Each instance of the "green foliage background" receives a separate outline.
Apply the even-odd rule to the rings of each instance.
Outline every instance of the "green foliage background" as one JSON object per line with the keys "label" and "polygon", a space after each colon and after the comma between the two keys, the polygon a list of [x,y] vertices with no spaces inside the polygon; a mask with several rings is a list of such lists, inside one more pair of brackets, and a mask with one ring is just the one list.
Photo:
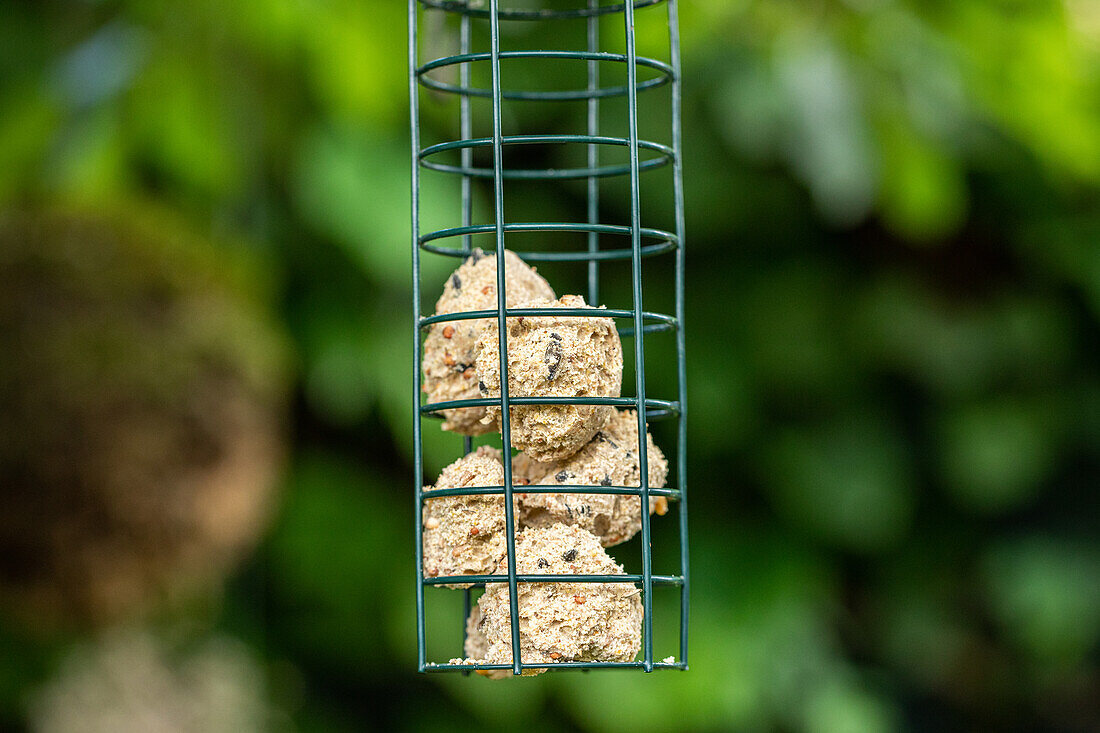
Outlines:
{"label": "green foliage background", "polygon": [[[412,546],[407,94],[404,3],[394,0],[256,0],[175,2],[102,0],[95,2],[5,2],[0,43],[0,205],[70,202],[89,207],[151,199],[210,235],[243,243],[276,274],[281,314],[296,346],[299,377],[292,456],[279,517],[267,541],[219,602],[192,611],[196,628],[242,638],[262,664],[269,696],[284,725],[306,730],[447,729],[467,721],[488,730],[782,730],[833,733],[909,730],[1096,730],[1100,714],[1100,7],[1090,0],[682,0],[689,252],[690,478],[693,568],[692,671],[686,674],[563,673],[507,683],[415,673]],[[28,691],[50,674],[52,654],[12,631],[0,672],[4,719],[17,726]],[[456,445],[427,425],[430,472],[454,458]],[[429,607],[430,624],[457,628],[456,606]],[[577,204],[565,194],[537,205],[565,217]],[[443,190],[427,189],[425,207],[451,205]],[[424,277],[429,298],[447,271],[436,267]],[[428,130],[447,131],[443,112],[427,113]],[[668,387],[667,369],[656,368],[655,386]]]}

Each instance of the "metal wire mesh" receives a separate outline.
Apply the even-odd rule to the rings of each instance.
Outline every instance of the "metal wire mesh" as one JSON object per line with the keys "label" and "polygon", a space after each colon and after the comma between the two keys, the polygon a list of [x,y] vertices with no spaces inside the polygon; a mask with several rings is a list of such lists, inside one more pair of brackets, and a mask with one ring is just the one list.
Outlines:
{"label": "metal wire mesh", "polygon": [[[501,8],[501,0],[409,0],[409,72],[411,105],[415,400],[414,434],[418,671],[510,670],[516,674],[538,668],[594,668],[687,669],[689,590],[686,487],[686,386],[684,332],[684,224],[679,43],[676,0],[649,0],[603,5],[597,0],[574,0],[578,7],[559,9]],[[532,575],[516,573],[512,463],[505,458],[503,486],[436,490],[430,496],[503,495],[507,543],[507,574],[426,578],[423,572],[421,512],[425,502],[422,421],[450,408],[501,406],[500,428],[506,458],[511,452],[510,405],[609,405],[638,410],[640,486],[522,486],[524,493],[611,494],[638,497],[641,504],[642,573],[623,575]],[[630,309],[507,308],[499,296],[497,309],[423,316],[421,301],[421,254],[465,259],[471,254],[474,235],[494,235],[497,258],[497,294],[505,292],[504,240],[512,235],[532,232],[585,234],[588,246],[582,251],[517,251],[525,261],[587,263],[587,302],[600,305],[601,262],[630,261],[632,301]],[[506,317],[543,316],[610,317],[622,322],[620,335],[634,338],[635,397],[617,398],[569,397],[514,397],[509,395]],[[517,583],[633,583],[641,589],[643,604],[643,659],[632,662],[566,662],[534,665],[521,660]],[[425,588],[456,583],[508,583],[513,656],[512,664],[457,665],[429,663],[426,657]],[[501,377],[501,397],[422,404],[420,367],[424,333],[432,324],[478,318],[497,318]],[[586,180],[586,222],[511,222],[506,219],[504,183],[510,180],[553,182],[572,179]],[[503,110],[505,102],[563,102],[585,101],[587,114],[586,134],[503,135]],[[586,23],[586,50],[501,50],[501,23],[571,20]],[[461,177],[462,225],[421,233],[421,169]],[[501,62],[513,59],[537,60],[551,75],[563,62],[580,61],[587,65],[587,83],[583,89],[530,90],[502,88]],[[653,569],[649,497],[665,497],[678,508],[679,574],[656,574]],[[647,334],[674,331],[678,394],[674,400],[649,398],[646,391],[645,342]],[[420,101],[422,90],[459,97],[460,139],[421,147]],[[649,487],[646,433],[648,421],[676,419],[675,488],[659,489]],[[642,173],[671,165],[675,232],[642,227],[641,202]],[[679,655],[672,662],[654,660],[653,587],[672,586],[680,591]],[[675,316],[643,310],[642,260],[663,255],[674,258],[674,287]],[[584,145],[588,152],[584,166],[517,168],[504,165],[505,151],[520,145]],[[635,34],[635,14],[638,9],[666,5],[669,59],[665,61],[638,55]],[[428,12],[457,18],[460,52],[421,63],[419,29]],[[639,96],[663,86],[670,86],[669,144],[639,138]],[[600,179],[629,176],[630,224],[600,223]],[[628,135],[621,137],[601,135],[601,100],[626,98]],[[474,224],[474,181],[492,181],[494,222]],[[470,99],[492,100],[492,136],[474,139]],[[600,52],[600,24],[620,17],[626,53]],[[627,83],[600,86],[600,64],[624,64]],[[489,51],[472,52],[474,23],[487,23]],[[481,62],[491,65],[491,85],[473,86],[471,67]],[[603,148],[626,148],[629,163],[600,163]],[[492,166],[474,164],[475,150],[492,150]],[[600,236],[622,238],[629,246],[600,248]],[[471,609],[471,590],[466,589],[464,606],[467,617]],[[443,75],[458,66],[457,84]],[[447,162],[446,153],[458,152],[458,162]],[[464,453],[472,450],[471,438],[464,439]],[[640,68],[650,76],[639,80]]]}

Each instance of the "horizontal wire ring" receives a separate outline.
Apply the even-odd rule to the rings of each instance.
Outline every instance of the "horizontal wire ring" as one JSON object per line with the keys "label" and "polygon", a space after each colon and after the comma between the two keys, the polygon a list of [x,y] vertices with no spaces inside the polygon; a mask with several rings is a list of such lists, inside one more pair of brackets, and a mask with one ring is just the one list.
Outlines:
{"label": "horizontal wire ring", "polygon": [[[641,583],[644,577],[640,574],[608,575],[552,575],[516,574],[517,582],[572,583],[591,583],[600,584],[623,583]],[[441,585],[459,583],[508,583],[509,575],[466,575],[464,576],[440,576],[432,578],[424,578],[423,585]],[[674,576],[652,575],[653,585],[680,586],[683,582],[681,576]]]}
{"label": "horizontal wire ring", "polygon": [[[597,308],[547,308],[512,308],[505,311],[506,317],[564,317],[634,319],[633,310]],[[424,329],[434,324],[484,318],[496,318],[499,314],[497,310],[481,310],[440,314],[420,318],[420,328]],[[643,320],[651,321],[650,325],[644,326],[644,333],[674,331],[678,325],[674,317],[659,313],[642,311]],[[620,335],[634,335],[634,325],[619,328]]]}
{"label": "horizontal wire ring", "polygon": [[[641,487],[615,487],[571,485],[539,485],[533,486],[515,484],[512,489],[517,493],[552,494],[578,494],[641,496]],[[424,490],[422,498],[424,502],[456,496],[499,495],[506,493],[503,486],[492,486],[490,487],[464,487],[453,489]],[[651,487],[649,491],[650,497],[664,497],[677,501],[681,493],[674,489],[660,489]]]}
{"label": "horizontal wire ring", "polygon": [[[511,407],[557,405],[610,406],[627,408],[636,407],[639,400],[632,398],[588,397],[510,397],[508,401]],[[437,413],[446,410],[477,407],[496,407],[501,405],[501,398],[478,398],[470,399],[454,400],[425,404],[420,407],[420,414],[438,417]],[[676,402],[652,399],[645,399],[647,419],[654,421],[679,415],[679,406]]]}
{"label": "horizontal wire ring", "polygon": [[[536,669],[604,669],[611,668],[634,669],[645,669],[645,662],[601,662],[582,661],[578,662],[556,662],[540,664],[521,663],[521,670]],[[428,663],[419,671],[426,672],[466,672],[484,670],[513,670],[513,664],[444,664]],[[652,665],[653,670],[668,669],[687,670],[687,665],[681,662],[668,662],[654,661]]]}
{"label": "horizontal wire ring", "polygon": [[[536,307],[534,308],[507,308],[504,315],[509,318],[520,317],[550,317],[589,318],[634,318],[633,310],[626,310],[599,308],[564,308]],[[436,323],[497,317],[499,313],[498,309],[486,309],[484,310],[455,312],[423,317],[420,322],[422,328]],[[674,317],[659,313],[643,312],[643,318],[659,321],[673,325],[677,322]]]}
{"label": "horizontal wire ring", "polygon": [[[583,232],[631,236],[633,228],[626,226],[577,223],[552,223],[537,222],[505,224],[505,232]],[[533,262],[548,262],[552,261],[579,262],[624,260],[632,258],[632,248],[620,248],[595,251],[561,252],[549,252],[541,251],[517,253],[523,260]],[[441,255],[466,258],[470,256],[470,252],[458,248],[427,244],[436,240],[480,234],[493,234],[496,230],[495,225],[477,225],[438,230],[421,236],[419,241],[422,249]],[[678,245],[678,240],[675,234],[658,229],[641,228],[641,237],[657,240],[656,244],[642,246],[641,251],[643,257],[654,256],[675,250]]]}
{"label": "horizontal wire ring", "polygon": [[[583,18],[619,13],[623,12],[626,7],[625,2],[596,8],[582,8],[558,10],[540,9],[512,9],[506,8],[498,9],[498,18],[502,20],[541,20]],[[419,0],[425,8],[435,9],[480,18],[488,18],[490,14],[488,9],[471,7],[472,0]],[[661,4],[668,0],[634,0],[634,9],[639,9]],[[478,3],[483,5],[488,3]]]}
{"label": "horizontal wire ring", "polygon": [[[439,58],[423,65],[417,71],[419,83],[424,87],[442,92],[477,97],[492,98],[493,93],[491,89],[458,85],[434,79],[427,73],[436,69],[476,62],[491,61],[493,56],[488,53],[468,53]],[[616,97],[628,94],[629,88],[626,84],[596,89],[532,91],[512,90],[501,90],[502,99],[537,101],[566,101]],[[568,59],[588,61],[611,61],[627,64],[627,56],[615,53],[544,50],[502,52],[499,56],[501,60],[530,58],[541,59]],[[666,63],[647,57],[637,57],[636,64],[661,72],[656,77],[636,83],[636,90],[641,91],[664,86],[674,79],[674,70]]]}
{"label": "horizontal wire ring", "polygon": [[[441,143],[422,149],[417,156],[423,168],[477,178],[492,179],[495,174],[493,168],[486,168],[438,163],[428,159],[433,155],[452,150],[494,147],[493,138],[475,138]],[[631,163],[581,168],[515,169],[505,168],[502,172],[502,179],[519,180],[558,180],[597,177],[608,177],[631,174]],[[503,147],[537,144],[565,144],[604,145],[631,148],[631,141],[626,138],[586,135],[564,135],[537,135],[503,136],[502,143]],[[639,170],[643,171],[661,167],[674,161],[675,151],[668,146],[649,141],[638,140],[638,149],[656,152],[658,157],[639,162]]]}

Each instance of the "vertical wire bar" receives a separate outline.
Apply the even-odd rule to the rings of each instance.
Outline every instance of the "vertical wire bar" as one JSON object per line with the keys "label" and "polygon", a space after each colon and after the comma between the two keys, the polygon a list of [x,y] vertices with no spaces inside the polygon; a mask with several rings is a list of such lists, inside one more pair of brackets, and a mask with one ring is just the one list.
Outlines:
{"label": "vertical wire bar", "polygon": [[636,380],[638,416],[642,535],[643,584],[645,668],[646,673],[653,671],[652,568],[651,530],[650,526],[645,383],[644,336],[642,291],[639,137],[637,98],[637,56],[635,40],[634,0],[624,2],[627,55],[631,189],[632,267]]}
{"label": "vertical wire bar", "polygon": [[674,191],[676,226],[678,241],[676,256],[676,294],[678,389],[679,416],[678,421],[677,472],[680,499],[679,503],[681,574],[680,662],[686,671],[688,664],[689,592],[689,552],[687,506],[687,392],[685,330],[685,237],[686,231],[683,177],[682,93],[680,46],[677,0],[668,0],[668,15],[670,34],[670,64],[673,69],[671,92],[672,100],[672,130],[674,154]]}
{"label": "vertical wire bar", "polygon": [[[472,609],[471,596],[472,589],[467,587],[464,591],[464,607],[462,627],[462,649],[459,658],[466,658],[467,624]],[[462,671],[462,676],[467,677],[470,675],[470,670]]]}
{"label": "vertical wire bar", "polygon": [[507,560],[513,659],[513,673],[519,677],[522,671],[519,637],[515,542],[514,530],[510,419],[507,358],[506,289],[506,269],[504,239],[503,145],[502,140],[502,99],[500,70],[499,0],[490,0],[490,22],[493,104],[493,121],[494,191],[497,267],[498,342],[500,361],[501,401],[501,430],[504,452],[504,491],[507,550]]}
{"label": "vertical wire bar", "polygon": [[[472,138],[472,127],[470,103],[470,96],[463,92],[460,96],[460,139],[467,140]],[[463,226],[470,226],[472,222],[472,181],[470,176],[464,173],[462,177],[462,188]],[[462,13],[460,20],[460,54],[465,55],[471,52],[471,20],[468,14]],[[460,84],[463,89],[470,89],[470,63],[459,64],[460,70]],[[465,172],[472,168],[472,148],[464,147],[461,151],[461,164]],[[467,255],[472,253],[472,235],[464,235],[463,240],[463,250]]]}
{"label": "vertical wire bar", "polygon": [[420,329],[421,310],[420,297],[419,224],[420,203],[419,198],[419,153],[420,147],[418,86],[416,73],[417,63],[417,0],[408,0],[408,43],[410,110],[411,162],[411,201],[413,296],[414,321],[413,325],[414,347],[414,403],[414,470],[416,590],[418,669],[422,673],[426,666],[422,528],[422,513],[423,461],[420,408],[421,404],[421,376],[419,365],[422,361]]}
{"label": "vertical wire bar", "polygon": [[[472,225],[473,210],[472,193],[472,178],[465,172],[462,177],[462,221],[464,228]],[[472,126],[469,94],[463,93],[460,97],[460,139],[467,140],[472,138]],[[468,14],[463,13],[460,17],[460,53],[464,55],[471,51],[471,20]],[[464,90],[470,88],[470,63],[464,63],[459,65],[460,71],[460,84]],[[468,171],[472,166],[473,148],[464,147],[461,151],[461,164],[464,171]],[[465,235],[463,239],[463,252],[467,255],[472,254],[472,235]],[[465,436],[463,442],[464,456],[473,451],[473,437]],[[463,638],[465,646],[465,618],[463,628]],[[467,589],[467,607],[469,590]]]}
{"label": "vertical wire bar", "polygon": [[[599,135],[600,107],[599,100],[594,93],[599,87],[599,62],[591,59],[588,63],[588,90],[592,95],[587,102],[587,135],[594,136]],[[599,179],[594,176],[588,178],[587,188],[588,224],[597,224],[599,219]],[[595,307],[599,305],[599,260],[591,259],[588,265],[588,304]],[[599,50],[599,16],[594,14],[587,17],[587,52],[594,53]],[[597,145],[588,145],[588,168],[593,171],[598,167],[599,153]],[[599,250],[599,235],[595,232],[588,232],[588,249],[591,254]],[[588,0],[588,8],[593,11],[599,7],[599,0]]]}
{"label": "vertical wire bar", "polygon": [[[587,102],[587,135],[598,136],[600,127],[600,109],[599,98],[593,93],[599,88],[599,62],[591,59],[588,63],[588,90],[592,95]],[[599,220],[599,179],[593,176],[588,178],[587,187],[587,216],[589,224],[597,224]],[[599,280],[599,261],[593,258],[588,265],[588,304],[595,307],[600,303]],[[599,51],[599,15],[593,14],[587,18],[587,52],[594,53]],[[595,171],[599,163],[599,151],[597,145],[588,145],[588,168]],[[594,254],[599,250],[599,235],[595,232],[588,232],[588,251]],[[599,7],[599,0],[589,0],[588,8],[593,11]],[[590,669],[584,668],[583,673],[589,673]]]}

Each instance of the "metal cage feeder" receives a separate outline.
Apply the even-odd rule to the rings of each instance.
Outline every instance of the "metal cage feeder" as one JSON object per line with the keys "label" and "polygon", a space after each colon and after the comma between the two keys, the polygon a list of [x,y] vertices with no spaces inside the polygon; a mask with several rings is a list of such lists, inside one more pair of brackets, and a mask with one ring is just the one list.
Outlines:
{"label": "metal cage feeder", "polygon": [[[600,0],[570,0],[575,7],[552,9],[501,7],[503,0],[408,0],[412,165],[412,242],[415,374],[414,465],[418,668],[420,672],[495,670],[523,671],[539,668],[579,668],[688,669],[689,577],[686,490],[686,392],[684,322],[684,222],[679,41],[676,0],[639,0],[603,5]],[[607,405],[635,409],[639,420],[639,487],[570,486],[522,487],[526,493],[613,494],[637,497],[641,503],[642,573],[623,575],[531,575],[517,574],[511,455],[510,405]],[[500,427],[504,454],[504,486],[431,491],[431,497],[484,494],[504,495],[508,574],[427,578],[423,572],[421,511],[425,503],[422,422],[447,409],[491,405],[501,407]],[[542,315],[615,318],[622,336],[632,337],[636,393],[634,397],[509,397],[506,317]],[[641,590],[643,607],[642,659],[629,662],[566,662],[532,665],[521,660],[517,584],[524,583],[633,583]],[[588,247],[582,251],[516,251],[524,261],[586,263],[589,304],[600,304],[601,262],[630,262],[633,301],[628,309],[505,308],[505,238],[521,232],[585,234]],[[492,582],[509,584],[513,664],[431,664],[426,657],[425,587],[471,582],[476,587]],[[497,318],[501,364],[501,397],[422,404],[420,367],[424,333],[434,323],[474,318]],[[475,235],[495,235],[498,304],[495,310],[429,315],[421,313],[421,256],[467,258]],[[553,182],[587,180],[587,220],[583,222],[516,222],[506,219],[504,181]],[[503,111],[506,104],[583,101],[588,109],[586,134],[503,135]],[[569,20],[585,23],[586,50],[501,50],[501,25]],[[428,232],[421,232],[421,170],[431,170],[461,178],[462,225]],[[588,70],[584,88],[544,91],[502,88],[501,61],[523,59],[553,73],[569,62],[582,62]],[[665,496],[678,510],[679,566],[677,574],[656,574],[653,570],[649,498]],[[645,336],[662,331],[674,332],[678,393],[675,399],[653,399],[646,395]],[[654,660],[652,595],[654,586],[674,586],[680,593],[679,656],[671,661]],[[676,419],[675,488],[659,489],[649,487],[646,437],[648,420]],[[667,166],[672,167],[673,232],[642,226],[641,189],[646,171]],[[420,118],[422,93],[459,97],[459,139],[422,147]],[[659,255],[674,259],[674,316],[643,310],[642,261]],[[587,149],[587,162],[580,166],[520,168],[505,165],[505,150],[535,144],[576,144]],[[668,60],[638,55],[635,34],[636,11],[663,5],[667,11]],[[458,25],[459,53],[421,62],[420,27],[429,13]],[[668,140],[664,143],[639,138],[639,101],[663,86],[669,90]],[[630,221],[614,225],[600,222],[600,180],[629,176]],[[601,101],[625,98],[628,134],[620,138],[601,134]],[[478,181],[491,182],[494,222],[474,223],[474,186]],[[492,135],[474,138],[471,99],[492,100]],[[621,23],[625,54],[600,51],[601,24]],[[625,65],[626,83],[601,86],[601,63]],[[474,87],[471,69],[477,63],[491,66],[491,85]],[[601,149],[626,149],[629,163],[601,163]],[[473,30],[487,31],[489,50],[473,52]],[[492,166],[474,164],[475,150],[492,151]],[[622,240],[621,247],[600,248],[600,235]],[[463,628],[471,609],[471,589],[465,589]],[[472,439],[463,439],[464,454],[472,450]],[[457,71],[457,83],[446,76]],[[449,153],[459,162],[445,162]]]}

